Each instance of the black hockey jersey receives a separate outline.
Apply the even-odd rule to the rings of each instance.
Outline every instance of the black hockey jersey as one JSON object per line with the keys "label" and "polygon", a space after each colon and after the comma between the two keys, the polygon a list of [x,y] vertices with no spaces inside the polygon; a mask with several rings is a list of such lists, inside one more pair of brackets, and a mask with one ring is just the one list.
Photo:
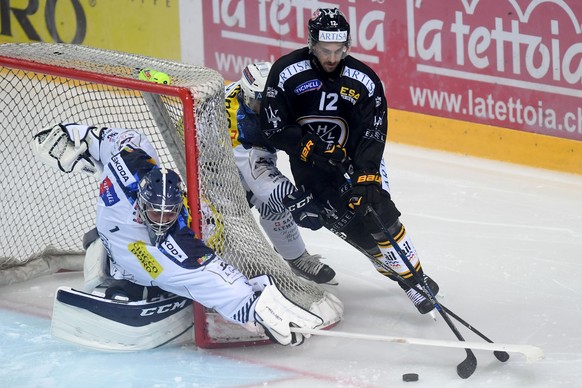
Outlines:
{"label": "black hockey jersey", "polygon": [[379,78],[372,69],[360,61],[348,55],[333,73],[328,73],[321,69],[317,60],[306,47],[294,51],[278,59],[273,65],[267,81],[265,96],[262,101],[260,117],[262,129],[272,145],[287,152],[292,157],[298,155],[300,139],[308,132],[316,134],[324,141],[339,144],[345,147],[355,170],[378,170],[384,149],[387,132],[387,104],[382,84]]}

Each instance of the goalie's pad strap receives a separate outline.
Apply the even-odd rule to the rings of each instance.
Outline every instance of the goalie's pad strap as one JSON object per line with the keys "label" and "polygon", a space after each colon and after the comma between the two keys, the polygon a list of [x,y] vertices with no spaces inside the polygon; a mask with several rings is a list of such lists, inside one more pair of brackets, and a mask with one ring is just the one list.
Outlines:
{"label": "goalie's pad strap", "polygon": [[90,230],[84,234],[82,243],[83,249],[87,249],[94,241],[100,238],[97,228],[95,227]]}
{"label": "goalie's pad strap", "polygon": [[51,334],[55,337],[70,342],[97,349],[115,351],[129,351],[155,348],[171,341],[187,332],[193,325],[192,300],[170,294],[164,294],[150,300],[134,302],[123,302],[112,300],[86,293],[67,287],[60,287],[57,291],[54,302],[51,326]]}

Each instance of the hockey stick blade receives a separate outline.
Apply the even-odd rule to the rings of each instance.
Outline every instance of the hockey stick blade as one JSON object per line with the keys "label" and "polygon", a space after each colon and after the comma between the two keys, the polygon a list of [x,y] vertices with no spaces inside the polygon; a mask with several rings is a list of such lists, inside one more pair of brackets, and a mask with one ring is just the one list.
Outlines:
{"label": "hockey stick blade", "polygon": [[491,343],[441,340],[436,340],[416,338],[396,337],[346,332],[331,330],[323,330],[303,328],[291,327],[291,331],[303,334],[333,337],[340,338],[368,340],[369,341],[376,341],[415,345],[439,347],[460,348],[464,349],[468,348],[477,350],[500,351],[514,353],[519,353],[525,356],[528,362],[536,362],[544,359],[544,353],[542,349],[538,347],[529,345]]}
{"label": "hockey stick blade", "polygon": [[[411,287],[413,286],[408,280],[403,278],[396,272],[389,267],[384,265],[372,255],[353,244],[342,235],[334,232],[334,234],[351,245],[366,257],[373,263],[376,263],[383,267],[386,271],[405,284]],[[493,341],[466,321],[460,317],[441,303],[440,304],[444,311],[474,333],[489,343],[493,343]],[[508,353],[501,351],[495,351],[494,354],[497,359],[502,362],[506,362],[510,357]],[[436,315],[434,310],[430,312],[432,317],[436,322]],[[419,290],[420,294],[428,298],[428,295],[423,290]]]}
{"label": "hockey stick blade", "polygon": [[[371,215],[374,222],[378,227],[384,236],[396,251],[408,269],[412,274],[418,285],[426,291],[427,298],[442,317],[459,341],[466,342],[463,337],[435,297],[435,296],[429,288],[426,282],[410,262],[406,253],[401,248],[382,221],[372,206],[368,204],[367,209],[367,213]],[[467,356],[457,367],[457,372],[460,377],[465,379],[471,376],[477,368],[477,360],[473,352],[470,348],[464,347]]]}

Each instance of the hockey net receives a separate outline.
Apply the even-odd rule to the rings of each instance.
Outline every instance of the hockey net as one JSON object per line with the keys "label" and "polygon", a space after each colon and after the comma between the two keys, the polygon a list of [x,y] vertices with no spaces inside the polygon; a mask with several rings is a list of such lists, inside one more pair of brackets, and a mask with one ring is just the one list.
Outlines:
{"label": "hockey net", "polygon": [[[195,231],[227,261],[249,277],[265,273],[272,274],[285,294],[297,304],[322,316],[327,327],[341,320],[342,310],[335,297],[316,284],[298,279],[272,248],[257,225],[248,205],[234,162],[226,120],[224,97],[224,81],[221,75],[212,69],[119,52],[96,49],[76,45],[34,43],[0,45],[0,150],[2,157],[0,200],[0,284],[16,282],[63,269],[81,270],[83,258],[82,237],[95,226],[95,207],[99,184],[92,178],[77,174],[64,174],[41,165],[33,157],[30,146],[33,134],[56,122],[75,122],[107,127],[138,129],[147,134],[158,152],[163,164],[178,171],[187,184]],[[212,311],[195,306],[196,345],[204,347],[228,346],[263,339],[248,337],[246,330],[225,323]],[[162,71],[170,76],[171,85],[162,85],[138,80],[139,71],[146,68]]]}

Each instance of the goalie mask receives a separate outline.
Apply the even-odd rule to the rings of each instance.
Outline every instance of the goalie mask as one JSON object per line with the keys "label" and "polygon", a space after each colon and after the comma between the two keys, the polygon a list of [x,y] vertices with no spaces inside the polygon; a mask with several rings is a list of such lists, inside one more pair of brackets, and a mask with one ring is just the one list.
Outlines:
{"label": "goalie mask", "polygon": [[138,191],[137,200],[138,210],[140,215],[148,230],[152,244],[157,245],[164,239],[168,231],[175,223],[179,215],[183,205],[183,191],[180,178],[174,171],[163,168],[159,169],[156,168],[147,173],[140,181]]}
{"label": "goalie mask", "polygon": [[240,83],[245,105],[258,114],[260,107],[260,102],[263,96],[264,91],[268,75],[272,65],[270,62],[258,62],[247,66],[243,69]]}

